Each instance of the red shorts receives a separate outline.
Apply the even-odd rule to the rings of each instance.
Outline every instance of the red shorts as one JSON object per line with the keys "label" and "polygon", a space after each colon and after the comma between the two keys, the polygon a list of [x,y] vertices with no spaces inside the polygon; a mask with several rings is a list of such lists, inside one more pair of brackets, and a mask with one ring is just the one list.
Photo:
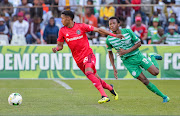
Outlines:
{"label": "red shorts", "polygon": [[96,63],[96,58],[94,54],[93,53],[89,55],[83,59],[83,62],[77,63],[77,65],[85,75],[85,68],[89,67],[93,69],[94,70],[94,74],[97,72],[95,67]]}

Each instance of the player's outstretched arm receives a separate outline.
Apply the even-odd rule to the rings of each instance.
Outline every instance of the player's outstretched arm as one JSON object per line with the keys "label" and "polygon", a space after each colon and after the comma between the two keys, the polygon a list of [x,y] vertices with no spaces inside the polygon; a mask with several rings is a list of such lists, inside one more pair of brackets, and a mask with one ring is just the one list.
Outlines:
{"label": "player's outstretched arm", "polygon": [[59,51],[63,49],[63,46],[64,42],[61,42],[57,41],[57,47],[52,48],[52,50],[55,54],[58,50]]}
{"label": "player's outstretched arm", "polygon": [[121,39],[124,38],[126,38],[121,34],[114,34],[108,31],[101,28],[97,28],[95,26],[93,31],[96,32],[107,35],[113,36]]}
{"label": "player's outstretched arm", "polygon": [[118,75],[116,68],[114,64],[114,57],[112,51],[108,51],[110,61],[113,67],[114,73],[115,78],[117,79],[118,78],[117,73]]}

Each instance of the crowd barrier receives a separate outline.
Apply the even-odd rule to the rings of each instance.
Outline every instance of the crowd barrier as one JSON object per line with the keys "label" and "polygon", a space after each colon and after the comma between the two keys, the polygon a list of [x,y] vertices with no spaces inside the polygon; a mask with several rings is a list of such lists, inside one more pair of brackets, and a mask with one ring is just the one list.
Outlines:
{"label": "crowd barrier", "polygon": [[[64,46],[63,50],[57,53],[52,53],[52,48],[57,45],[39,46],[34,45],[32,46],[0,46],[0,78],[21,78],[25,79],[50,78],[73,79],[83,79],[87,77],[83,74],[77,66],[74,60],[73,60],[71,52],[68,46]],[[180,78],[180,46],[155,45],[140,46],[140,50],[147,58],[147,54],[151,52],[155,52],[163,56],[163,60],[158,61],[160,69],[160,74],[157,76],[152,76],[148,71],[143,71],[145,75],[149,78],[165,79],[170,78]],[[96,56],[96,66],[98,74],[101,78],[110,79],[114,79],[114,72],[109,60],[107,51],[105,46],[91,46]],[[123,65],[123,64],[119,57],[115,53],[115,64],[118,71],[118,78],[123,79],[133,78]],[[114,53],[117,51],[113,51]]]}

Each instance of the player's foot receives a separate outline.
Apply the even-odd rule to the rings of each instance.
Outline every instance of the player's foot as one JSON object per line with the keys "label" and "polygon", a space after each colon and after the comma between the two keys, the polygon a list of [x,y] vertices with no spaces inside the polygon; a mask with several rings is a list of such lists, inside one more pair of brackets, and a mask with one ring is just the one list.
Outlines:
{"label": "player's foot", "polygon": [[113,90],[110,91],[113,96],[114,96],[114,100],[118,100],[118,95],[114,88],[112,84],[109,85],[112,86]]}
{"label": "player's foot", "polygon": [[103,97],[97,102],[100,104],[105,103],[110,101],[110,98],[108,97]]}
{"label": "player's foot", "polygon": [[168,96],[163,98],[163,103],[166,103],[170,101],[170,98]]}
{"label": "player's foot", "polygon": [[156,60],[162,60],[162,56],[156,53],[148,53],[149,58],[150,57],[154,56]]}

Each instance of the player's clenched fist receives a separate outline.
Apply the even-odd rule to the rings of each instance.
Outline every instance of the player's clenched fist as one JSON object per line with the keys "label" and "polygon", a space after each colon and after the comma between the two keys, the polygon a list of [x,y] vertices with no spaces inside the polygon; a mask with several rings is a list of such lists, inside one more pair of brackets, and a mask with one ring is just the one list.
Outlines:
{"label": "player's clenched fist", "polygon": [[118,50],[117,49],[117,53],[121,56],[123,56],[123,55],[128,53],[128,51],[121,48]]}
{"label": "player's clenched fist", "polygon": [[121,34],[116,34],[116,37],[121,39],[124,38],[126,38]]}
{"label": "player's clenched fist", "polygon": [[57,51],[56,46],[55,48],[52,48],[52,50],[55,54]]}

